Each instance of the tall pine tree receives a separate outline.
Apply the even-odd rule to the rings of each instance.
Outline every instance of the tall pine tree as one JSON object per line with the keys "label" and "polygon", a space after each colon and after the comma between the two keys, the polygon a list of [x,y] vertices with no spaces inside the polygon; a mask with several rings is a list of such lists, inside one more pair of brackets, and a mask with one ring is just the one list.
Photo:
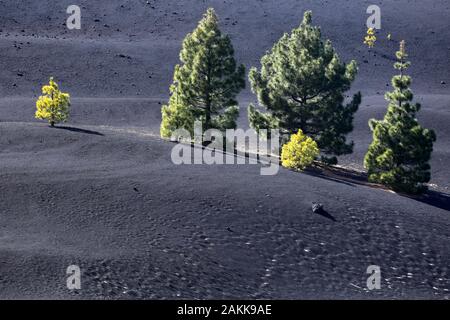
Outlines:
{"label": "tall pine tree", "polygon": [[433,148],[433,143],[436,139],[435,133],[431,130],[422,128],[416,118],[416,114],[420,109],[420,104],[411,104],[413,94],[409,87],[411,83],[411,77],[404,73],[411,64],[407,60],[404,40],[400,45],[400,50],[396,53],[397,61],[394,66],[401,73],[392,78],[393,91],[386,93],[385,97],[389,102],[387,113],[382,121],[371,119],[369,125],[373,132],[373,141],[365,157],[364,164],[368,171],[370,181],[383,184],[397,191],[412,193],[419,193],[427,190],[424,184],[430,180],[430,167],[429,162]]}
{"label": "tall pine tree", "polygon": [[185,37],[180,55],[181,64],[176,66],[173,83],[170,89],[171,97],[168,105],[162,108],[161,136],[169,138],[173,130],[183,128],[192,132],[194,119],[202,122],[204,130],[211,128],[223,130],[236,127],[236,120],[239,114],[236,96],[245,86],[245,69],[243,65],[238,66],[234,58],[234,50],[230,38],[222,34],[218,25],[218,19],[214,10],[209,8],[197,28]]}
{"label": "tall pine tree", "polygon": [[[351,153],[353,149],[353,142],[347,143],[345,135],[353,130],[353,117],[358,108],[361,101],[360,93],[355,94],[350,102],[344,105],[344,94],[350,87],[357,73],[357,65],[355,61],[347,64],[341,62],[330,41],[322,41],[320,28],[311,25],[312,16],[311,12],[307,11],[300,26],[289,34],[285,34],[261,60],[261,70],[251,69],[249,76],[253,91],[257,96],[259,104],[269,112],[263,113],[255,109],[253,105],[249,105],[249,118],[250,124],[254,129],[277,128],[287,137],[295,133],[300,129],[307,135],[312,137],[318,144],[321,151],[328,155],[338,155]],[[336,157],[326,158],[322,158],[333,164],[337,162]]]}

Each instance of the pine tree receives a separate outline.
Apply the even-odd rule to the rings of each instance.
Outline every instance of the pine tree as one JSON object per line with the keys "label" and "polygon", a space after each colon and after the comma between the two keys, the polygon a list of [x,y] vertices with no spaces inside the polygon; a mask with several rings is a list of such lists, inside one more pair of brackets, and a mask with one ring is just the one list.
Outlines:
{"label": "pine tree", "polygon": [[245,86],[245,69],[243,65],[238,66],[234,58],[234,50],[230,38],[222,34],[218,25],[218,19],[213,9],[209,8],[197,28],[185,37],[180,55],[181,64],[176,66],[173,83],[170,89],[171,97],[168,106],[163,106],[162,113],[161,135],[168,138],[173,130],[183,128],[192,132],[193,120],[198,120],[202,122],[203,130],[214,128],[222,130],[236,127],[236,120],[239,114],[236,96]]}
{"label": "pine tree", "polygon": [[409,87],[411,83],[411,77],[404,73],[411,64],[407,60],[404,40],[400,45],[400,50],[396,53],[397,61],[394,66],[401,73],[392,78],[393,91],[386,93],[385,97],[389,102],[387,113],[382,121],[371,119],[369,123],[370,127],[373,132],[373,140],[365,157],[364,164],[368,172],[370,181],[383,184],[397,191],[411,193],[420,193],[426,190],[424,183],[430,182],[430,167],[429,162],[433,148],[433,142],[437,140],[434,131],[422,128],[416,118],[416,114],[420,109],[420,104],[411,104],[413,94]]}
{"label": "pine tree", "polygon": [[[366,44],[369,48],[373,48],[377,39],[376,35],[375,34],[375,29],[373,28],[368,28],[367,33],[364,39],[364,44]],[[390,40],[390,38],[388,35],[388,39]]]}
{"label": "pine tree", "polygon": [[49,124],[53,127],[54,125],[58,123],[67,121],[69,115],[70,97],[69,93],[64,93],[60,91],[57,84],[51,76],[49,84],[42,87],[42,91],[43,95],[39,97],[36,103],[36,109],[35,118],[38,119],[48,120]]}
{"label": "pine tree", "polygon": [[[250,125],[256,130],[263,129],[278,128],[285,137],[285,141],[300,129],[307,135],[312,137],[318,144],[322,152],[327,155],[340,155],[353,152],[353,142],[346,143],[346,134],[353,130],[353,117],[358,108],[361,101],[360,93],[355,94],[350,102],[344,106],[344,92],[348,91],[357,73],[357,65],[355,61],[347,64],[341,62],[330,41],[322,41],[320,28],[311,25],[312,16],[311,12],[307,11],[300,26],[289,34],[285,34],[261,60],[261,70],[251,69],[249,76],[253,92],[257,95],[258,101],[268,112],[263,114],[252,105],[249,106],[249,117]],[[337,158],[321,158],[330,163],[337,163]]]}

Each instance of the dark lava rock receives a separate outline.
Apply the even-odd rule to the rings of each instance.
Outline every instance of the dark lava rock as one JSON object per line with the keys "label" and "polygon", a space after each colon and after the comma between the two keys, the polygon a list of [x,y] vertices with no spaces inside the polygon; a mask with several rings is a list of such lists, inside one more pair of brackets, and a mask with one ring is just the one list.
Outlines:
{"label": "dark lava rock", "polygon": [[319,203],[317,203],[313,202],[312,207],[313,214],[314,213],[316,214],[322,212],[323,208],[323,204]]}

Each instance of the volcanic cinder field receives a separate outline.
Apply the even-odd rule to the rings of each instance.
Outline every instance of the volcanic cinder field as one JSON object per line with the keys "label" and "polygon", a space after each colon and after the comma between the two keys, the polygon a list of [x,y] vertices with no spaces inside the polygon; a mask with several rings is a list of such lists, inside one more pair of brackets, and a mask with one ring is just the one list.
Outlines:
{"label": "volcanic cinder field", "polygon": [[[60,1],[0,0],[0,299],[66,299],[189,299],[221,298],[257,299],[450,299],[450,124],[450,2],[446,0],[376,1],[382,11],[382,26],[377,44],[370,52],[362,42],[366,31],[367,8],[373,1],[251,0],[241,1],[159,0]],[[432,174],[429,193],[421,198],[408,197],[349,179],[280,169],[276,176],[260,176],[260,165],[174,165],[170,157],[174,144],[159,138],[161,107],[168,99],[173,72],[184,36],[193,30],[208,7],[215,7],[223,31],[231,36],[238,60],[248,68],[259,65],[259,59],[283,33],[299,25],[305,10],[313,10],[313,23],[321,26],[324,38],[330,38],[343,61],[358,61],[359,73],[349,95],[360,90],[364,96],[350,138],[355,141],[354,153],[341,158],[340,164],[361,171],[363,158],[371,139],[368,118],[382,118],[386,110],[385,91],[392,90],[390,79],[396,72],[392,67],[399,40],[407,40],[415,100],[423,105],[418,117],[424,127],[435,129],[437,137],[431,162]],[[54,128],[34,118],[36,100],[51,75],[72,98],[70,122]],[[66,29],[67,9],[72,3],[81,6],[82,30]],[[248,87],[239,96],[241,112],[239,127],[248,128],[246,107],[257,100]],[[80,266],[82,290],[68,290],[66,270],[69,265]],[[367,290],[367,269],[371,264],[381,267],[381,290]],[[328,213],[320,216],[311,212],[311,202],[321,202]],[[385,39],[390,32],[394,41]]]}

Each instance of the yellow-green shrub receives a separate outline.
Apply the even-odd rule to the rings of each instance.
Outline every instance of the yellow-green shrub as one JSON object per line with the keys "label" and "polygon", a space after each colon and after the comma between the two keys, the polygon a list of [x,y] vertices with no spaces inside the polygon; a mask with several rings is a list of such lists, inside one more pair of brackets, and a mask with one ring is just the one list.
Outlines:
{"label": "yellow-green shrub", "polygon": [[377,39],[376,35],[375,34],[375,29],[373,28],[368,28],[366,37],[364,39],[364,44],[366,44],[369,48],[373,48]]}
{"label": "yellow-green shrub", "polygon": [[299,130],[297,134],[292,135],[289,142],[285,144],[282,148],[281,158],[282,164],[285,167],[298,170],[304,170],[307,166],[311,165],[320,152],[316,142],[311,138],[303,134],[302,130]]}
{"label": "yellow-green shrub", "polygon": [[57,123],[66,121],[69,115],[70,97],[68,93],[64,93],[60,91],[58,86],[54,80],[50,78],[49,84],[42,87],[42,91],[43,95],[39,97],[36,103],[36,110],[35,117],[38,119],[48,120],[49,124],[53,126]]}

